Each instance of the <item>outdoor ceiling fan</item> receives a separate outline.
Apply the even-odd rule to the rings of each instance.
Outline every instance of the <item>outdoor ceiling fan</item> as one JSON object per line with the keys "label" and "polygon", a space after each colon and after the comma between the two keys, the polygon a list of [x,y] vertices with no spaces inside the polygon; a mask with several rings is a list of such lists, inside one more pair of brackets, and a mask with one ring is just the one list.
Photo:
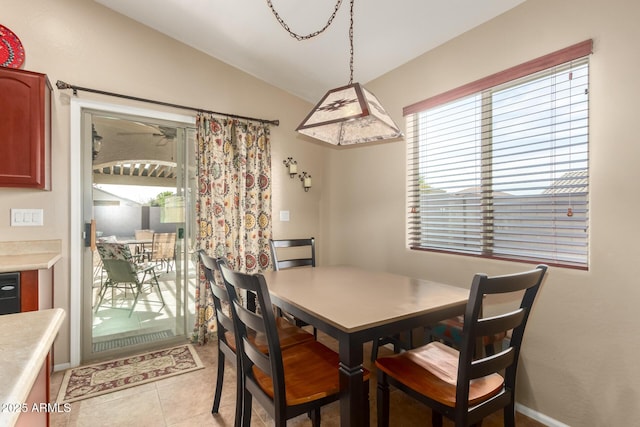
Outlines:
{"label": "outdoor ceiling fan", "polygon": [[138,123],[153,129],[157,132],[118,132],[118,135],[122,136],[133,135],[137,135],[155,137],[161,138],[157,141],[157,146],[161,146],[175,139],[177,135],[177,128],[173,127],[158,125],[154,125]]}

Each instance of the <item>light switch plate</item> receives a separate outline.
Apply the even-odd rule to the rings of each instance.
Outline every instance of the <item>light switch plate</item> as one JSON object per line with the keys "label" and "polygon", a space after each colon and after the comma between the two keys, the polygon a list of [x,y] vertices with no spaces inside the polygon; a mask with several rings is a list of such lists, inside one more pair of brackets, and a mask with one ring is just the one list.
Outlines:
{"label": "light switch plate", "polygon": [[288,210],[284,210],[279,212],[279,217],[281,222],[286,222],[290,221],[290,213]]}
{"label": "light switch plate", "polygon": [[11,226],[43,226],[43,209],[19,209],[11,208]]}

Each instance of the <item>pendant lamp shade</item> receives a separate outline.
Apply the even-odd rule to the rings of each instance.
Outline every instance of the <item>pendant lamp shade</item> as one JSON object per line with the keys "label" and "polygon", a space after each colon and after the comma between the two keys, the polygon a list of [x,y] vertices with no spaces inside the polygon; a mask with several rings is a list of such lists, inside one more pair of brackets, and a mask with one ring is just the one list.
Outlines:
{"label": "pendant lamp shade", "polygon": [[354,83],[345,86],[330,90],[314,108],[296,130],[301,133],[334,145],[346,145],[390,139],[401,137],[402,133],[374,95],[358,83]]}

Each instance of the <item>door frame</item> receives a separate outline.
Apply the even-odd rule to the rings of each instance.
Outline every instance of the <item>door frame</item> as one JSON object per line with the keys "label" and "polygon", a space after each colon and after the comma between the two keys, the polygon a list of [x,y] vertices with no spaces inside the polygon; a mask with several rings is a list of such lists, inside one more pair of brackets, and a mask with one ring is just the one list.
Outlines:
{"label": "door frame", "polygon": [[81,361],[82,315],[82,271],[84,244],[83,235],[84,231],[82,197],[82,170],[82,113],[86,110],[108,113],[125,114],[183,123],[194,127],[196,120],[195,116],[185,115],[97,101],[75,98],[71,98],[70,103],[70,180],[69,184],[70,196],[70,268],[69,311],[70,333],[70,367],[78,367]]}

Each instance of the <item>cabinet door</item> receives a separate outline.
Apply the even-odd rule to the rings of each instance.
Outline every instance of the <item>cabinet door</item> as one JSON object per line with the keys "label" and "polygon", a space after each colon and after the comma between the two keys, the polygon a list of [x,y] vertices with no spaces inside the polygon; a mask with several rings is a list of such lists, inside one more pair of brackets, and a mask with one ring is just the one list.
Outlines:
{"label": "cabinet door", "polygon": [[0,186],[48,189],[50,181],[50,107],[51,87],[46,75],[26,71],[0,67]]}
{"label": "cabinet door", "polygon": [[[20,290],[21,312],[36,311],[40,309],[39,304],[39,288],[38,271],[36,270],[20,271]],[[44,308],[51,308],[49,307],[41,307]]]}

